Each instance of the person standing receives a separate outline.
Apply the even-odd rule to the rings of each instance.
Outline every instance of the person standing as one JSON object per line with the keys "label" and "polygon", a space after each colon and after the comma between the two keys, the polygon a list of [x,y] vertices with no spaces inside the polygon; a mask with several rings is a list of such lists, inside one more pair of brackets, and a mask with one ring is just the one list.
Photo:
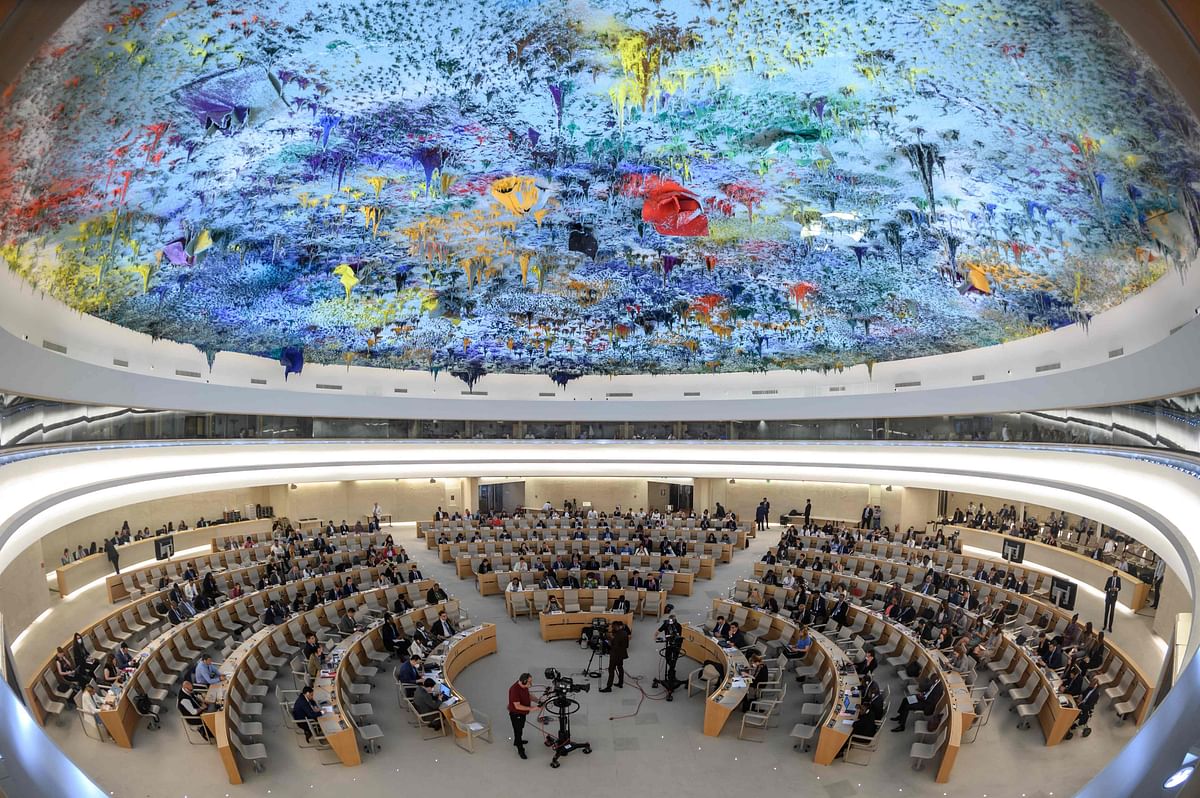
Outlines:
{"label": "person standing", "polygon": [[1159,606],[1160,596],[1166,568],[1165,560],[1160,557],[1155,565],[1153,581],[1154,596],[1152,606],[1156,610]]}
{"label": "person standing", "polygon": [[1114,569],[1111,576],[1106,581],[1104,591],[1104,614],[1102,626],[1102,630],[1111,633],[1115,612],[1115,607],[1121,590],[1122,582],[1116,569]]}
{"label": "person standing", "polygon": [[116,574],[120,574],[119,565],[119,553],[113,538],[109,538],[105,540],[104,551],[108,559],[114,568]]}
{"label": "person standing", "polygon": [[606,687],[600,689],[599,692],[611,692],[615,674],[617,678],[617,687],[622,689],[625,674],[623,664],[628,655],[629,633],[622,621],[615,621],[611,627],[610,640],[608,679]]}
{"label": "person standing", "polygon": [[804,517],[804,526],[806,527],[810,526],[812,509],[811,499],[806,499],[806,503],[803,511]]}
{"label": "person standing", "polygon": [[755,516],[755,529],[762,531],[765,527],[765,510],[764,503],[760,502],[756,507]]}
{"label": "person standing", "polygon": [[764,497],[762,501],[764,525],[766,529],[770,528],[769,520],[770,512],[770,503],[767,497]]}
{"label": "person standing", "polygon": [[518,680],[509,688],[508,703],[507,707],[513,729],[514,743],[521,759],[528,759],[525,749],[527,741],[523,739],[523,732],[526,722],[526,717],[533,708],[529,689],[532,683],[532,675],[527,672],[521,674]]}

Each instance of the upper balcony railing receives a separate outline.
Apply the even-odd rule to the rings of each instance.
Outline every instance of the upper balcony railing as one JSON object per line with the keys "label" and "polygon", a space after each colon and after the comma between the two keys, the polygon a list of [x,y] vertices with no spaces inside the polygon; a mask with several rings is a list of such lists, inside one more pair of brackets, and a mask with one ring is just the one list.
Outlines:
{"label": "upper balcony railing", "polygon": [[994,441],[1019,441],[1161,448],[1200,453],[1200,393],[1120,406],[980,415],[822,420],[623,422],[556,422],[329,418],[199,413],[81,405],[0,395],[0,448],[78,442],[252,438],[310,439],[497,439],[801,440]]}

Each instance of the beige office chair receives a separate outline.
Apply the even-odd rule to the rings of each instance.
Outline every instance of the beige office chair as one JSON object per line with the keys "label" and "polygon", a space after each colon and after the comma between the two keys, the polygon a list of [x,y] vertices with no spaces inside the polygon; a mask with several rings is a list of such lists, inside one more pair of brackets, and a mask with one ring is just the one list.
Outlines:
{"label": "beige office chair", "polygon": [[489,744],[493,742],[491,722],[487,715],[473,710],[467,702],[461,702],[450,708],[450,717],[455,733],[455,743],[460,747],[474,754],[474,739],[479,738],[486,740]]}

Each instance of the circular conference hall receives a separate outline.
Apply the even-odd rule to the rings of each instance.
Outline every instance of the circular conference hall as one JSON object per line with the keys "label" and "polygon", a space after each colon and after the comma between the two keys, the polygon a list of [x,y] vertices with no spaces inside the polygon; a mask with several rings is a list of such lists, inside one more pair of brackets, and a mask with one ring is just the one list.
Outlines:
{"label": "circular conference hall", "polygon": [[0,10],[0,606],[0,798],[225,798],[338,794],[559,795],[662,791],[855,798],[1146,798],[1200,795],[1200,606],[1200,281],[1200,9],[1190,0],[652,0],[292,0],[0,0]]}

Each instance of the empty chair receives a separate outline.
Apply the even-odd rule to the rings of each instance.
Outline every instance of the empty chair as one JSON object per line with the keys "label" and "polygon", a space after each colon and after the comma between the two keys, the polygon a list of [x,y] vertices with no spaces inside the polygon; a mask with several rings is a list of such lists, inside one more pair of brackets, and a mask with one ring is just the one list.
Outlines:
{"label": "empty chair", "polygon": [[108,636],[119,643],[127,641],[133,636],[133,632],[127,631],[121,628],[117,618],[114,617],[109,619],[107,624]]}
{"label": "empty chair", "polygon": [[379,741],[385,736],[382,730],[377,724],[370,724],[366,725],[356,725],[356,731],[359,739],[363,741],[364,745],[364,750],[370,753],[376,753],[380,748]]}
{"label": "empty chair", "polygon": [[121,619],[127,629],[135,636],[140,635],[147,630],[147,625],[139,620],[135,614],[135,610],[131,609],[122,613]]}
{"label": "empty chair", "polygon": [[256,772],[262,772],[267,759],[266,746],[261,743],[248,743],[242,740],[241,736],[236,729],[230,734],[230,743],[240,757],[251,763]]}
{"label": "empty chair", "polygon": [[707,697],[719,685],[722,680],[720,675],[716,668],[711,665],[706,665],[692,671],[687,678],[688,696],[692,696],[694,690],[703,690],[703,694]]}
{"label": "empty chair", "polygon": [[253,738],[262,735],[263,731],[263,726],[261,722],[244,720],[238,710],[236,702],[230,702],[228,709],[229,718],[233,726],[237,729],[239,733],[247,737]]}
{"label": "empty chair", "polygon": [[45,714],[55,717],[57,724],[62,725],[65,721],[60,714],[67,708],[67,703],[63,701],[55,699],[51,697],[44,681],[40,679],[33,687],[34,695]]}
{"label": "empty chair", "polygon": [[1098,686],[1105,687],[1113,683],[1118,677],[1119,673],[1123,667],[1123,663],[1119,657],[1110,655],[1108,666],[1104,672],[1097,675]]}
{"label": "empty chair", "polygon": [[1105,689],[1105,696],[1113,703],[1126,696],[1133,679],[1133,673],[1132,669],[1125,669],[1116,685]]}
{"label": "empty chair", "polygon": [[917,742],[913,743],[910,750],[910,755],[912,759],[912,766],[914,770],[918,770],[922,768],[925,762],[934,758],[945,742],[947,735],[947,731],[948,725],[943,725],[935,741],[931,743]]}
{"label": "empty chair", "polygon": [[489,744],[493,742],[491,722],[489,717],[480,712],[474,710],[465,702],[461,702],[450,708],[450,720],[457,734],[454,735],[456,745],[474,754],[474,740],[479,738],[486,740]]}
{"label": "empty chair", "polygon": [[793,726],[789,736],[799,741],[792,746],[797,750],[807,751],[810,743],[823,724],[827,706],[824,702],[819,704],[806,704],[803,708],[801,721]]}
{"label": "empty chair", "polygon": [[565,612],[580,612],[579,595],[579,590],[569,589],[564,591],[564,599],[563,603]]}
{"label": "empty chair", "polygon": [[1026,658],[1022,657],[1015,670],[1009,673],[1002,672],[997,674],[997,677],[1003,685],[1008,686],[1018,684],[1029,667],[1029,662]]}
{"label": "empty chair", "polygon": [[1016,708],[1020,720],[1018,724],[1018,728],[1027,728],[1031,725],[1030,718],[1038,715],[1047,699],[1047,691],[1043,689],[1038,689],[1036,694],[1031,702],[1018,705]]}
{"label": "empty chair", "polygon": [[1118,722],[1122,723],[1136,712],[1142,701],[1147,691],[1145,684],[1139,681],[1135,686],[1128,700],[1121,701],[1114,703],[1114,708],[1118,716]]}
{"label": "empty chair", "polygon": [[802,691],[805,696],[814,696],[823,695],[827,693],[831,679],[831,670],[825,670],[819,684],[813,683],[803,685]]}

